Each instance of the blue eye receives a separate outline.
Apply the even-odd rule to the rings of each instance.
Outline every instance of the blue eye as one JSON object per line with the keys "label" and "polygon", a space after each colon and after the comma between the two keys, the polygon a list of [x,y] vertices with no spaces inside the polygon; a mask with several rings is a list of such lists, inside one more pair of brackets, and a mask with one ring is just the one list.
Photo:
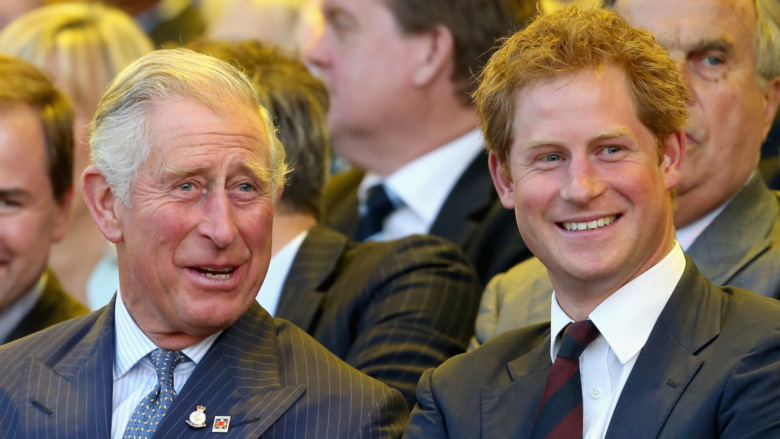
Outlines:
{"label": "blue eye", "polygon": [[543,162],[544,161],[549,162],[557,161],[561,160],[561,157],[557,154],[548,154],[542,157]]}
{"label": "blue eye", "polygon": [[186,182],[188,183],[183,183],[178,186],[178,190],[179,189],[183,191],[190,191],[194,190],[194,186],[192,183]]}
{"label": "blue eye", "polygon": [[247,183],[243,183],[238,186],[238,190],[244,192],[249,192],[254,190],[253,186]]}
{"label": "blue eye", "polygon": [[703,58],[703,62],[709,66],[718,66],[722,64],[723,64],[723,60],[717,57],[713,56],[708,56]]}
{"label": "blue eye", "polygon": [[617,146],[607,146],[609,147],[605,147],[605,151],[610,154],[613,154],[619,152],[621,148]]}

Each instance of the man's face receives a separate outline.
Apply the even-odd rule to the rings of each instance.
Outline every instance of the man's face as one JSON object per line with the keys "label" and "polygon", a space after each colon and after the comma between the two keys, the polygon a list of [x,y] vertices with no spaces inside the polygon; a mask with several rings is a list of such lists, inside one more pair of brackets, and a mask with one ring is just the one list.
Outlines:
{"label": "man's face", "polygon": [[[414,46],[421,42],[422,37],[402,34],[394,16],[383,0],[324,0],[322,5],[325,27],[317,42],[312,45],[306,55],[307,59],[324,82],[330,94],[328,121],[335,149],[341,146],[341,138],[370,138],[383,129],[395,126],[394,120],[404,117],[407,113],[402,107],[413,87],[413,70],[416,63]],[[336,151],[344,157],[353,160],[360,156],[361,151]]]}
{"label": "man's face", "polygon": [[677,165],[682,158],[682,134],[670,136],[664,149],[665,156],[659,160],[657,144],[651,133],[638,119],[623,71],[612,65],[601,71],[586,70],[573,74],[566,74],[533,84],[519,93],[516,100],[515,139],[511,147],[506,171],[499,168],[495,154],[490,157],[491,171],[504,207],[515,209],[520,232],[530,249],[546,265],[557,291],[561,286],[586,285],[603,293],[610,293],[649,268],[665,256],[672,246],[671,201],[668,192],[678,181]]}
{"label": "man's face", "polygon": [[42,124],[36,113],[24,104],[0,109],[0,310],[5,309],[22,295],[31,289],[45,270],[51,244],[62,238],[67,225],[70,194],[61,202],[55,201],[48,173],[47,156]]}
{"label": "man's face", "polygon": [[633,24],[651,30],[674,59],[681,65],[692,100],[688,105],[692,125],[686,129],[687,141],[686,158],[679,190],[680,199],[675,221],[678,227],[685,225],[708,213],[737,193],[746,182],[758,163],[761,145],[774,117],[778,99],[772,82],[768,88],[761,88],[755,71],[756,61],[752,43],[755,28],[756,12],[752,0],[618,0],[615,9]]}
{"label": "man's face", "polygon": [[230,326],[249,308],[265,276],[270,256],[275,193],[271,193],[269,178],[269,144],[257,110],[241,104],[222,106],[230,109],[229,114],[216,114],[204,105],[190,100],[168,100],[155,104],[148,112],[151,154],[139,170],[133,188],[130,206],[114,201],[121,236],[117,245],[122,296],[131,314],[147,335],[184,333],[193,336],[205,336]]}

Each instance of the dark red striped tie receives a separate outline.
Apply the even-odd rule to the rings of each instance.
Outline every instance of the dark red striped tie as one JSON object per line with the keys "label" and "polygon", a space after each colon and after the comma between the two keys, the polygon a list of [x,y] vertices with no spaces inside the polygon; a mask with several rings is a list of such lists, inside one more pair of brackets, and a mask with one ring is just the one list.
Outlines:
{"label": "dark red striped tie", "polygon": [[569,325],[564,331],[563,340],[555,361],[548,374],[545,388],[531,435],[531,439],[580,439],[583,435],[583,415],[582,388],[579,367],[579,358],[584,350],[598,335],[599,331],[590,320],[584,320]]}

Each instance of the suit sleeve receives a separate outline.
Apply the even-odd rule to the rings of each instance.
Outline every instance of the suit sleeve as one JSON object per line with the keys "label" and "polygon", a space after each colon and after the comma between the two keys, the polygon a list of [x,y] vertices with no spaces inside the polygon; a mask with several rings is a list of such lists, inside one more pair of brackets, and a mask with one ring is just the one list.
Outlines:
{"label": "suit sleeve", "polygon": [[424,371],[441,363],[448,358],[464,351],[473,332],[473,325],[481,289],[475,273],[458,248],[438,238],[415,236],[398,241],[395,249],[387,254],[378,265],[371,281],[370,294],[362,299],[355,339],[346,356],[346,361],[363,372],[401,391],[411,408],[414,404],[416,384]]}
{"label": "suit sleeve", "polygon": [[409,418],[409,410],[403,397],[397,389],[386,388],[386,391],[382,393],[372,406],[366,418],[367,422],[360,433],[360,438],[383,439],[391,439],[400,438],[407,423]]}
{"label": "suit sleeve", "polygon": [[404,432],[403,438],[407,439],[423,438],[427,439],[448,438],[448,435],[445,422],[433,395],[432,385],[433,369],[429,369],[422,376],[419,382],[417,390],[417,402],[412,412],[410,420]]}
{"label": "suit sleeve", "polygon": [[723,400],[718,418],[720,438],[780,438],[780,327],[768,333],[763,342],[757,344],[742,359],[729,378],[724,390]]}

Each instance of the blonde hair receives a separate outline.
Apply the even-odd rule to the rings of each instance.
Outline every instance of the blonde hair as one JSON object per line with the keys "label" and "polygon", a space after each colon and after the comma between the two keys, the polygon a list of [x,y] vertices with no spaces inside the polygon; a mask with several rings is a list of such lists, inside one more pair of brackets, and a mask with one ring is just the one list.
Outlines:
{"label": "blonde hair", "polygon": [[120,10],[98,3],[69,2],[50,5],[35,9],[19,17],[0,32],[0,52],[11,54],[25,59],[44,71],[50,72],[58,84],[65,89],[77,108],[92,112],[109,82],[123,69],[132,62],[153,49],[153,44],[132,18]]}
{"label": "blonde hair", "polygon": [[521,90],[547,78],[588,69],[596,70],[612,64],[620,67],[626,76],[639,120],[650,130],[660,147],[669,135],[683,128],[687,122],[687,91],[679,69],[649,31],[632,28],[623,18],[610,10],[573,7],[537,17],[528,27],[509,38],[491,58],[483,72],[480,84],[475,94],[477,109],[488,149],[496,155],[502,165],[506,166],[510,147],[513,142],[516,99]]}

